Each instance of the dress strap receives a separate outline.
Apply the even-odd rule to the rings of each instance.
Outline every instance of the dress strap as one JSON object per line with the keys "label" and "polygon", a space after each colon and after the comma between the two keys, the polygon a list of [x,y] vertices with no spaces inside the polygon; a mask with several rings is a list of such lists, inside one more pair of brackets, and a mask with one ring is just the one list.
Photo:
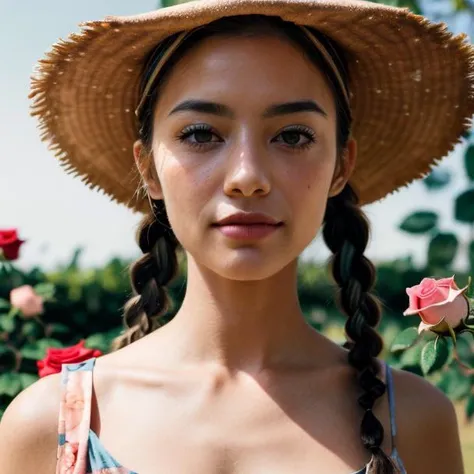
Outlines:
{"label": "dress strap", "polygon": [[58,444],[56,474],[86,474],[87,466],[88,444],[91,415],[92,385],[95,357],[80,363],[62,364],[61,377],[61,393],[58,430]]}
{"label": "dress strap", "polygon": [[392,459],[397,462],[401,474],[406,474],[406,471],[402,461],[399,455],[396,444],[397,429],[396,422],[395,397],[393,377],[391,367],[384,361],[385,367],[386,381],[390,415],[391,435],[392,452],[391,455]]}

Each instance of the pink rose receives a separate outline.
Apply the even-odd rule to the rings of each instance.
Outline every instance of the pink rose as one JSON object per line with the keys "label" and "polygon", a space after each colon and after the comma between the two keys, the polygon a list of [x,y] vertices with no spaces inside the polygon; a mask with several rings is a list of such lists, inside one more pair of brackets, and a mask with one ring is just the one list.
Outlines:
{"label": "pink rose", "polygon": [[24,317],[29,318],[39,315],[44,312],[43,302],[43,298],[37,294],[33,288],[29,285],[24,285],[13,289],[10,293],[10,302],[12,306],[20,310]]}
{"label": "pink rose", "polygon": [[469,306],[465,293],[467,286],[461,289],[457,287],[453,277],[436,280],[429,278],[424,278],[420,284],[406,289],[409,299],[409,308],[402,314],[407,315],[418,314],[422,320],[418,329],[418,333],[428,330],[441,333],[448,331],[448,326],[455,329],[468,316]]}

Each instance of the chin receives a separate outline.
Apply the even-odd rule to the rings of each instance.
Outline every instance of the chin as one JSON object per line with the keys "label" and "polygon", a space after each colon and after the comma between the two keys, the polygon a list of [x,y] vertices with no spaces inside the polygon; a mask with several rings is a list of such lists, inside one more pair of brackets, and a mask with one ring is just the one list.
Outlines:
{"label": "chin", "polygon": [[273,251],[271,254],[263,252],[260,248],[242,247],[234,249],[227,249],[221,254],[217,252],[204,264],[211,270],[223,278],[239,281],[257,281],[269,278],[276,274],[288,265],[292,259],[282,253],[276,255]]}

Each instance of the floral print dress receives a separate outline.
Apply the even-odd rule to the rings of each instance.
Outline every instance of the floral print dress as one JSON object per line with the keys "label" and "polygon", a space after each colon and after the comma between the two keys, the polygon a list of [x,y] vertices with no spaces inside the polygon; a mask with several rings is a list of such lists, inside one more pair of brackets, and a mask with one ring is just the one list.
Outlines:
{"label": "floral print dress", "polygon": [[112,457],[102,445],[98,437],[90,428],[91,405],[92,395],[93,369],[96,358],[94,357],[83,362],[78,363],[62,364],[61,375],[61,394],[58,431],[58,444],[56,474],[138,474],[125,468]]}
{"label": "floral print dress", "polygon": [[[83,362],[77,363],[62,364],[61,371],[61,395],[58,434],[58,446],[56,474],[139,474],[124,467],[111,456],[104,447],[96,434],[90,427],[93,375],[93,370],[96,358],[93,357]],[[385,363],[385,371],[390,412],[392,443],[393,449],[391,457],[398,466],[400,474],[407,474],[394,443],[396,434],[395,407],[393,380],[390,366]],[[366,474],[367,467],[353,474]]]}

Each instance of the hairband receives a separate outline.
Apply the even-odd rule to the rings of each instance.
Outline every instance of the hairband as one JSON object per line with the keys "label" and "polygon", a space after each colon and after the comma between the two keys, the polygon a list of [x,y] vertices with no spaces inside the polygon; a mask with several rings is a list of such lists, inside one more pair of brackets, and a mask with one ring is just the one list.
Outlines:
{"label": "hairband", "polygon": [[158,75],[167,61],[170,57],[183,42],[184,40],[191,32],[184,32],[180,33],[170,46],[165,52],[158,62],[149,78],[145,87],[143,91],[141,99],[135,111],[135,115],[138,116],[149,93],[155,82]]}
{"label": "hairband", "polygon": [[337,81],[344,96],[348,108],[350,104],[349,92],[337,66],[336,65],[332,57],[325,46],[322,43],[306,26],[299,25],[301,29],[306,35],[314,45],[316,49],[320,52],[327,64],[331,69],[335,75]]}
{"label": "hairband", "polygon": [[[153,87],[160,72],[170,57],[184,41],[187,37],[198,29],[197,28],[190,31],[186,31],[179,34],[165,52],[156,65],[146,84],[142,94],[141,99],[135,111],[135,116],[139,115],[148,95]],[[336,65],[331,55],[321,41],[317,39],[315,35],[306,27],[301,25],[298,25],[322,56],[327,64],[333,72],[340,88],[344,96],[347,106],[350,105],[349,93],[339,69]]]}

